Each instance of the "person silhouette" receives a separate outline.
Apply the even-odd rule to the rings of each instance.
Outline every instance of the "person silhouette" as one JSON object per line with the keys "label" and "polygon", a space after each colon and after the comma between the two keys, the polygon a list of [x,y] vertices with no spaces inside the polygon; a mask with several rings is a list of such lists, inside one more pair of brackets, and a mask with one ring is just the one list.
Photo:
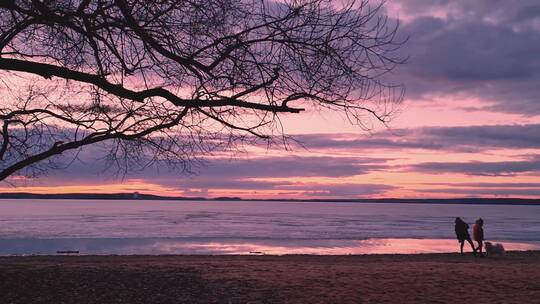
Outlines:
{"label": "person silhouette", "polygon": [[482,251],[483,247],[484,235],[483,224],[484,222],[482,218],[478,218],[480,219],[476,220],[475,224],[473,227],[473,235],[474,239],[478,244],[477,250],[479,250],[480,256],[483,257],[483,253]]}
{"label": "person silhouette", "polygon": [[472,249],[473,249],[473,254],[476,255],[476,253],[477,249],[475,248],[468,231],[469,225],[465,222],[459,217],[456,217],[455,222],[455,230],[456,236],[460,245],[460,253],[463,254],[464,241],[465,242],[466,241],[470,244]]}

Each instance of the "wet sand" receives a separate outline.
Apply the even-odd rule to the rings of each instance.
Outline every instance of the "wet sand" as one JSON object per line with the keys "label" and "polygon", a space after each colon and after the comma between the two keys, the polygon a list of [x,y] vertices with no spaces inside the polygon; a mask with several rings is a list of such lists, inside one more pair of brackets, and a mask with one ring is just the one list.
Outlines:
{"label": "wet sand", "polygon": [[475,258],[471,255],[444,254],[393,255],[310,256],[301,255],[281,256],[61,256],[35,257],[0,257],[0,291],[1,303],[239,303],[540,303],[540,251],[510,252],[505,257]]}

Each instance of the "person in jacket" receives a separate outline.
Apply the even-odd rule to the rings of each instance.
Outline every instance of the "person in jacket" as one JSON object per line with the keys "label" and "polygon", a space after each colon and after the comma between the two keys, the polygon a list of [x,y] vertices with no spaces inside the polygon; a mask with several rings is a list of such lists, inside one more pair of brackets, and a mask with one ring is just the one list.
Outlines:
{"label": "person in jacket", "polygon": [[476,253],[477,249],[475,248],[468,231],[469,225],[465,222],[459,217],[456,217],[455,222],[455,231],[457,239],[460,244],[460,251],[462,255],[463,253],[464,242],[466,241],[470,244],[472,249],[473,249],[473,254],[476,255]]}
{"label": "person in jacket", "polygon": [[478,244],[477,250],[479,251],[481,257],[482,255],[483,257],[483,250],[482,252],[483,247],[484,235],[483,224],[484,222],[482,218],[478,218],[480,219],[476,220],[475,224],[473,227],[473,235],[474,239]]}

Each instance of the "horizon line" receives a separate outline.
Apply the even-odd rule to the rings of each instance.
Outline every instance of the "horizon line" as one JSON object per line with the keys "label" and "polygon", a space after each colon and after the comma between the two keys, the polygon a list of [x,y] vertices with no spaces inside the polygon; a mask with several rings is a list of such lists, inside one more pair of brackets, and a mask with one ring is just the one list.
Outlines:
{"label": "horizon line", "polygon": [[[42,193],[20,192],[0,192],[0,199],[60,199],[117,200],[154,200],[207,201],[242,201],[275,202],[279,201],[288,202],[352,202],[359,203],[363,202],[370,203],[390,203],[394,202],[405,203],[409,202],[412,203],[467,203],[467,204],[483,202],[482,204],[489,204],[489,200],[494,204],[499,204],[503,203],[510,204],[516,204],[523,203],[527,205],[536,204],[540,205],[540,198],[506,197],[493,198],[485,197],[464,197],[442,198],[400,198],[396,197],[388,198],[310,198],[306,199],[298,198],[249,198],[224,196],[212,197],[169,196],[131,192],[101,193]],[[518,203],[512,203],[513,200]]]}

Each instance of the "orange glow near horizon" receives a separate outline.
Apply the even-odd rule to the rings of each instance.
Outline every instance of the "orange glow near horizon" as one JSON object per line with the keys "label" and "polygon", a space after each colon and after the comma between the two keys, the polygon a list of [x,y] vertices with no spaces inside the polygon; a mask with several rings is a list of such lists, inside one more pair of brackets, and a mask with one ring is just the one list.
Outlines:
{"label": "orange glow near horizon", "polygon": [[11,187],[0,187],[0,192],[5,193],[25,193],[48,194],[63,194],[82,193],[87,194],[94,193],[105,194],[137,192],[147,194],[154,194],[171,196],[182,194],[177,189],[169,188],[159,185],[142,181],[129,181],[124,183],[106,184],[86,184],[62,186],[33,186]]}

